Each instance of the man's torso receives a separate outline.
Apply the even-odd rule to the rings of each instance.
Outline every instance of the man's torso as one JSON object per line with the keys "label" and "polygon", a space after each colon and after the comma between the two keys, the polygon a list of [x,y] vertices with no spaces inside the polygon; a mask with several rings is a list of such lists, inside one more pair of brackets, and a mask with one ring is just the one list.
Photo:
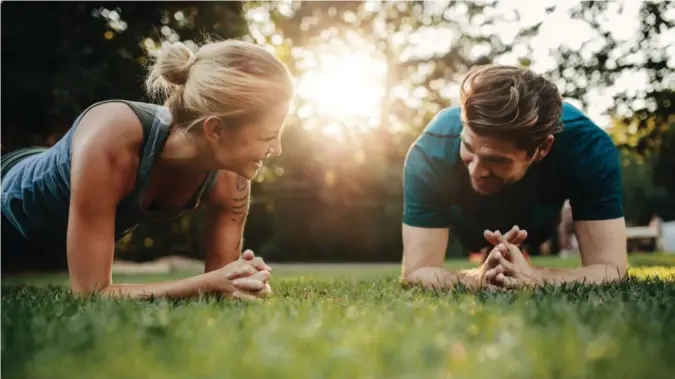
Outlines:
{"label": "man's torso", "polygon": [[[565,103],[563,107],[563,131],[555,136],[555,142],[549,154],[542,160],[534,163],[522,180],[491,196],[481,196],[471,188],[467,170],[459,155],[462,126],[459,108],[449,108],[439,113],[410,149],[406,162],[405,185],[404,224],[421,227],[449,227],[453,236],[459,239],[465,250],[476,251],[488,246],[483,236],[484,229],[507,231],[515,224],[529,232],[527,242],[533,249],[550,238],[559,222],[562,204],[571,197],[579,198],[578,180],[589,177],[583,171],[586,166],[583,162],[589,151],[597,150],[594,146],[595,140],[600,140],[602,148],[606,149],[606,134],[577,109]],[[605,159],[615,159],[610,153]]]}

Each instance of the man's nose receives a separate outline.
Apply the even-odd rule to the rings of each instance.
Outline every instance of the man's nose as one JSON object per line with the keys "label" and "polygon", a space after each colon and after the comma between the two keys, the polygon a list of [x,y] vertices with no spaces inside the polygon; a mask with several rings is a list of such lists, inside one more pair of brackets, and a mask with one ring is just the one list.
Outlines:
{"label": "man's nose", "polygon": [[468,167],[469,172],[471,176],[475,178],[479,178],[484,177],[489,175],[490,171],[481,163],[479,159],[474,158],[469,164]]}

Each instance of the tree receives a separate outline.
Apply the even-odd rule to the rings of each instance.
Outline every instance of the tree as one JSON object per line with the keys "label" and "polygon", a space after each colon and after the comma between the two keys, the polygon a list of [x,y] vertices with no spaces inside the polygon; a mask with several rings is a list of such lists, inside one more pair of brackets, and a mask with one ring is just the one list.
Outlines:
{"label": "tree", "polygon": [[[252,36],[259,42],[273,46],[299,80],[316,69],[327,56],[364,55],[382,71],[372,73],[378,76],[382,90],[371,114],[339,114],[323,112],[316,100],[299,96],[293,115],[288,122],[284,154],[273,162],[255,189],[280,214],[271,229],[278,233],[266,250],[277,259],[374,260],[400,260],[401,248],[400,230],[402,209],[401,174],[406,151],[424,126],[439,110],[452,104],[457,94],[457,80],[473,65],[493,61],[511,50],[516,42],[526,47],[528,39],[536,34],[539,24],[523,26],[508,38],[502,37],[494,26],[508,19],[517,23],[519,15],[494,12],[496,1],[470,2],[333,1],[327,2],[253,3],[246,9],[253,14]],[[425,38],[438,38],[438,43],[433,50],[420,51]],[[528,48],[519,51],[518,59],[527,63]],[[321,131],[338,129],[339,134],[326,137]],[[272,173],[283,168],[283,176],[277,177]],[[354,94],[363,89],[353,88]]]}
{"label": "tree", "polygon": [[[597,2],[583,2],[571,11],[571,18],[584,20],[594,32],[595,36],[583,43],[581,50],[563,46],[558,53],[558,66],[551,74],[558,79],[567,96],[579,99],[587,106],[592,100],[590,90],[607,90],[606,95],[611,95],[610,88],[618,83],[628,82],[613,95],[614,104],[607,112],[615,119],[615,136],[622,135],[618,140],[618,148],[630,150],[654,162],[655,166],[653,181],[667,190],[671,197],[675,198],[675,148],[675,93],[673,89],[675,62],[672,57],[673,41],[666,38],[667,33],[672,33],[675,21],[669,1],[654,2],[648,1],[640,4],[638,16],[639,25],[634,33],[618,33],[609,29],[617,23],[609,20],[627,9],[623,8],[637,3]],[[621,31],[625,31],[630,26],[622,25]]]}
{"label": "tree", "polygon": [[32,4],[20,2],[4,2],[2,15],[3,31],[1,39],[3,47],[2,64],[3,98],[2,127],[3,152],[29,145],[51,145],[69,128],[77,115],[94,102],[112,98],[144,100],[143,88],[144,66],[147,61],[147,50],[161,40],[201,40],[202,34],[216,35],[221,38],[240,37],[247,33],[247,25],[241,14],[241,2],[213,3],[195,3],[189,2],[49,3]]}

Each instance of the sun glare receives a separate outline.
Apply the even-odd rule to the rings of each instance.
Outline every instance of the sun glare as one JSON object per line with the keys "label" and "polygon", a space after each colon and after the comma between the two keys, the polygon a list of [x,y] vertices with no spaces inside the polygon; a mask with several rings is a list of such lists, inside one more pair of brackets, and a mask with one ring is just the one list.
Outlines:
{"label": "sun glare", "polygon": [[[349,53],[342,55],[323,55],[318,58],[315,67],[307,71],[300,79],[298,85],[298,95],[307,102],[299,111],[300,118],[311,114],[324,117],[337,122],[369,120],[361,127],[375,128],[378,122],[380,103],[384,94],[384,83],[386,71],[386,64],[375,60],[364,54]],[[340,128],[334,121],[320,127],[322,132],[327,135],[336,136]]]}

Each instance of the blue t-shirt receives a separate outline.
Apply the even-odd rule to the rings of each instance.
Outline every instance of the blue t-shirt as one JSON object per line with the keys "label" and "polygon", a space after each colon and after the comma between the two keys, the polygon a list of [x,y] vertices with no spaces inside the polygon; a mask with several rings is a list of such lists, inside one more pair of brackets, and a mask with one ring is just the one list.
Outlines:
{"label": "blue t-shirt", "polygon": [[562,121],[564,125],[563,131],[556,135],[551,151],[545,158],[534,163],[521,180],[490,196],[482,196],[472,189],[466,167],[459,156],[461,124],[460,107],[447,108],[438,113],[411,147],[406,157],[403,176],[404,196],[404,223],[411,226],[431,228],[448,228],[468,251],[477,251],[489,245],[482,235],[485,229],[507,232],[514,224],[529,232],[525,243],[533,247],[548,240],[560,221],[560,213],[565,200],[570,199],[574,220],[600,220],[623,217],[620,159],[615,145],[607,134],[580,111],[568,103],[563,103]]}

